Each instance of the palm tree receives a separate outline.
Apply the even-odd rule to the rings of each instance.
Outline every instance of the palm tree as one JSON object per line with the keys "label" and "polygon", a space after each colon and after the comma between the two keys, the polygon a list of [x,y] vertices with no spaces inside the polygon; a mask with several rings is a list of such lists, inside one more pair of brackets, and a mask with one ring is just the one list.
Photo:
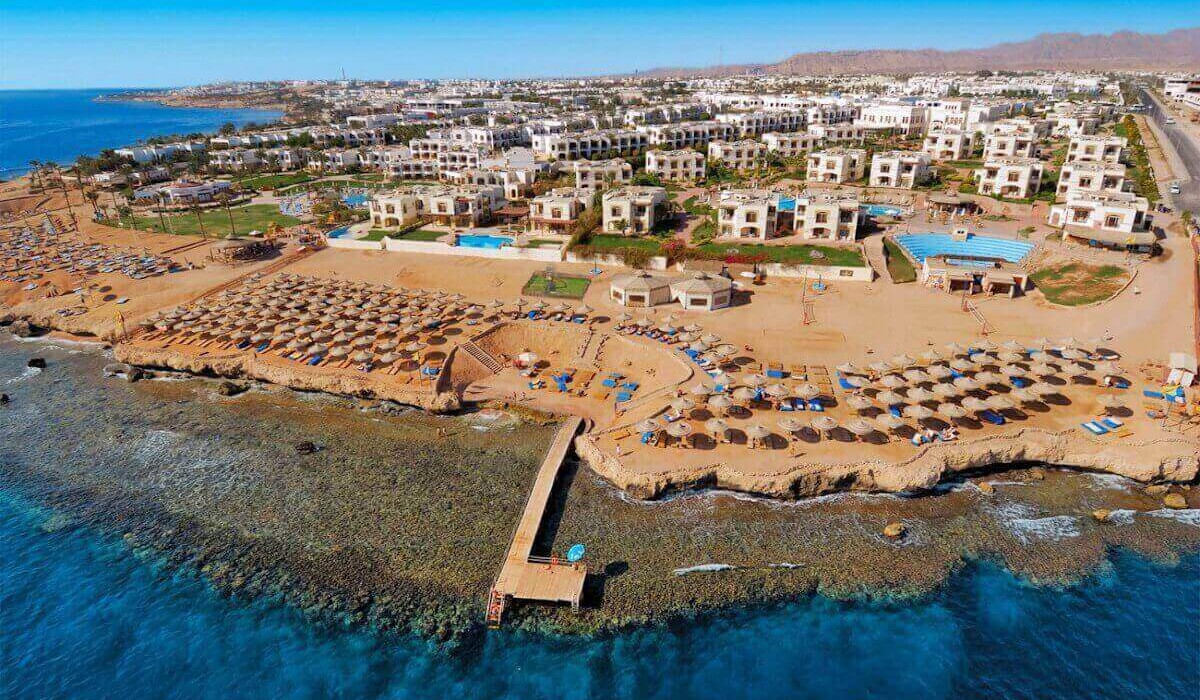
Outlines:
{"label": "palm tree", "polygon": [[200,209],[197,203],[193,203],[191,208],[197,219],[202,237],[207,240],[207,234],[204,225]]}
{"label": "palm tree", "polygon": [[32,158],[28,163],[30,167],[31,185],[31,189],[39,187],[39,179],[40,169],[42,165],[40,161]]}
{"label": "palm tree", "polygon": [[230,230],[230,237],[234,237],[236,234],[233,217],[229,206],[231,199],[230,195],[227,193],[221,193],[216,196],[216,200],[225,208],[229,220]]}

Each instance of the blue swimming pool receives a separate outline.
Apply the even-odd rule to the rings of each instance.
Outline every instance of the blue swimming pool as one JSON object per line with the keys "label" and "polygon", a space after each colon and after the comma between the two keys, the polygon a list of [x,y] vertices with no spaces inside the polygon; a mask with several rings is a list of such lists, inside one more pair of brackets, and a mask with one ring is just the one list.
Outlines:
{"label": "blue swimming pool", "polygon": [[895,206],[876,204],[869,204],[861,207],[868,215],[877,217],[880,216],[898,216],[904,213],[904,209]]}
{"label": "blue swimming pool", "polygon": [[349,194],[344,196],[342,200],[347,206],[354,207],[362,207],[367,204],[368,198],[366,194],[357,193],[355,194]]}
{"label": "blue swimming pool", "polygon": [[796,202],[795,198],[787,197],[781,197],[778,204],[778,210],[783,211],[794,211]]}
{"label": "blue swimming pool", "polygon": [[514,238],[501,236],[483,235],[459,235],[457,238],[457,245],[461,247],[486,248],[497,249],[504,245],[512,244]]}
{"label": "blue swimming pool", "polygon": [[343,226],[330,231],[326,234],[327,238],[333,239],[336,238],[340,238],[344,236],[349,232],[350,226]]}
{"label": "blue swimming pool", "polygon": [[954,255],[981,256],[999,258],[1017,264],[1026,257],[1034,246],[1028,242],[984,236],[970,235],[965,241],[955,241],[950,234],[927,233],[925,234],[906,234],[895,236],[896,243],[906,250],[917,263],[922,263],[926,257],[942,255]]}

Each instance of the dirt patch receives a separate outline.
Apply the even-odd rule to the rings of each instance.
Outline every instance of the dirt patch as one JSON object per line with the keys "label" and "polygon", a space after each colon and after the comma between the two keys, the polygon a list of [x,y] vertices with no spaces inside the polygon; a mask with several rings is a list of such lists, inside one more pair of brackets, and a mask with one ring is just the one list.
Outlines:
{"label": "dirt patch", "polygon": [[1030,278],[1050,303],[1066,306],[1080,306],[1103,301],[1115,295],[1125,286],[1130,277],[1129,271],[1117,265],[1093,265],[1077,262],[1068,262],[1049,265],[1033,273]]}

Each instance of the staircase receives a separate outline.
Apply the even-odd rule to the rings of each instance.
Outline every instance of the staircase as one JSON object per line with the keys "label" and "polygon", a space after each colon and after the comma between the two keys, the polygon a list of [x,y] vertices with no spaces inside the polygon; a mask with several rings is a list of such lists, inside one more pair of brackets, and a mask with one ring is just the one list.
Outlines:
{"label": "staircase", "polygon": [[975,303],[970,300],[964,300],[964,309],[980,324],[981,334],[985,336],[995,331],[994,327],[991,325]]}
{"label": "staircase", "polygon": [[499,372],[503,369],[503,365],[494,357],[472,341],[469,341],[460,346],[461,349],[485,367],[489,371],[494,374]]}

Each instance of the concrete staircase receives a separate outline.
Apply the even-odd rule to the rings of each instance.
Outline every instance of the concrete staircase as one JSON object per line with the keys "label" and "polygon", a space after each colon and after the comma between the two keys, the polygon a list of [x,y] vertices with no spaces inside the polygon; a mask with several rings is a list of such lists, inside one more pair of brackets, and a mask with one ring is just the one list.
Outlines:
{"label": "concrete staircase", "polygon": [[472,341],[469,341],[460,346],[460,349],[483,365],[486,369],[494,374],[499,372],[503,369],[503,365],[493,356]]}

